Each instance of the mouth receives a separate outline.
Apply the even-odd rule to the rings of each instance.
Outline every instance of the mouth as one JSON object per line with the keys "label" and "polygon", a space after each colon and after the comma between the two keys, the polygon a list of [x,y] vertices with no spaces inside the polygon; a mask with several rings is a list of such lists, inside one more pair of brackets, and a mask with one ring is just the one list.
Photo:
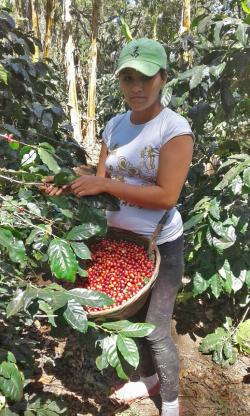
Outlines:
{"label": "mouth", "polygon": [[130,96],[130,100],[145,100],[146,98],[147,97],[136,96],[132,96],[131,98]]}

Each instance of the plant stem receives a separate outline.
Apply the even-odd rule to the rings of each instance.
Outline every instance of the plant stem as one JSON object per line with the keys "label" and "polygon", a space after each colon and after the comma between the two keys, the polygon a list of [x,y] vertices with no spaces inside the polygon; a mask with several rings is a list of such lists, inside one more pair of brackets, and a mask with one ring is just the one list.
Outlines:
{"label": "plant stem", "polygon": [[20,185],[35,186],[41,186],[41,183],[39,182],[27,182],[16,180],[12,178],[9,178],[3,175],[0,175],[0,179],[3,179],[9,181],[13,183],[22,184]]}

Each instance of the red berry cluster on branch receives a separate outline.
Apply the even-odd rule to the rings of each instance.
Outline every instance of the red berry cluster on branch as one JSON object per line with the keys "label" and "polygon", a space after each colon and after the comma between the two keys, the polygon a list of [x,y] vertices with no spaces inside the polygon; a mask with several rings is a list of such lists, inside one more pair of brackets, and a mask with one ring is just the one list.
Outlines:
{"label": "red berry cluster on branch", "polygon": [[139,291],[149,280],[153,274],[154,266],[153,262],[149,260],[145,248],[134,243],[121,240],[117,241],[105,239],[91,246],[92,257],[91,261],[87,264],[86,269],[88,273],[88,277],[84,285],[85,288],[105,293],[110,297],[114,299],[115,303],[111,306],[104,308],[88,308],[88,310],[95,311],[108,308],[111,309],[115,306],[123,305]]}
{"label": "red berry cluster on branch", "polygon": [[5,134],[4,136],[4,140],[8,142],[13,142],[14,140],[14,135],[12,134]]}

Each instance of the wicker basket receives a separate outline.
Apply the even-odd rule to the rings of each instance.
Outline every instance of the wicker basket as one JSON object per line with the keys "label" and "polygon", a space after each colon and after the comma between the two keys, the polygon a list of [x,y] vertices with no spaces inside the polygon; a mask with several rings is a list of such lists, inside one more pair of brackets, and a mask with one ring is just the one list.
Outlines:
{"label": "wicker basket", "polygon": [[[117,306],[113,307],[115,308],[98,311],[89,312],[87,317],[94,319],[126,319],[134,315],[138,311],[140,310],[145,303],[152,287],[154,283],[159,271],[160,259],[160,254],[156,245],[149,258],[154,262],[155,267],[152,275],[148,283],[141,289],[131,298],[127,302],[122,305]],[[116,228],[109,228],[106,236],[104,237],[113,240],[124,240],[132,242],[142,246],[147,250],[149,245],[149,240],[142,236],[138,234],[129,231]]]}

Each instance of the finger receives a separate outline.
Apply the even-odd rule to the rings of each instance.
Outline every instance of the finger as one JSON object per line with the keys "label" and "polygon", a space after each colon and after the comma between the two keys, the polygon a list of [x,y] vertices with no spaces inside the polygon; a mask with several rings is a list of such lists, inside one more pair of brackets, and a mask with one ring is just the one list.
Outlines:
{"label": "finger", "polygon": [[41,182],[50,183],[48,182],[53,182],[54,180],[54,176],[47,176],[41,180],[43,181]]}
{"label": "finger", "polygon": [[80,185],[81,187],[82,180],[81,182],[77,180],[77,181],[72,182],[70,185],[71,189],[75,189],[79,187]]}
{"label": "finger", "polygon": [[53,188],[49,191],[49,195],[52,196],[56,196],[58,191],[59,191],[59,188],[55,187],[51,187]]}

